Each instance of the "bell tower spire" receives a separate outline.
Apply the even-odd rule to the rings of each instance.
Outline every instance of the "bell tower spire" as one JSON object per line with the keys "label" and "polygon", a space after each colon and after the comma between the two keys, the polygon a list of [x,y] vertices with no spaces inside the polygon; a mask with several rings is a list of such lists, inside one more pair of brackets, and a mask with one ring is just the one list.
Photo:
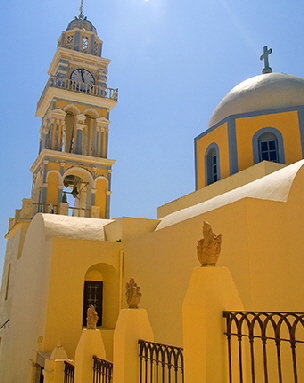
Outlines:
{"label": "bell tower spire", "polygon": [[80,11],[79,18],[83,18],[84,14],[83,16],[83,2],[85,1],[81,0],[81,4],[79,10]]}
{"label": "bell tower spire", "polygon": [[37,104],[36,116],[42,117],[42,126],[40,130],[40,152],[31,169],[33,173],[33,182],[32,197],[35,212],[52,212],[60,214],[70,214],[82,217],[109,218],[109,200],[111,192],[111,177],[112,165],[116,162],[107,158],[109,114],[117,102],[118,90],[107,87],[107,77],[109,60],[102,57],[102,42],[98,36],[96,29],[83,13],[83,0],[79,8],[80,14],[71,21],[61,35],[58,41],[58,47],[48,71],[49,79]]}

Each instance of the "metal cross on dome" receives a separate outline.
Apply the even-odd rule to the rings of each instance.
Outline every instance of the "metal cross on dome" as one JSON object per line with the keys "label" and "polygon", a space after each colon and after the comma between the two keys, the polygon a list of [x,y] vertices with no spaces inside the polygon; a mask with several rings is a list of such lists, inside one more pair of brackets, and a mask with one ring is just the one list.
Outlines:
{"label": "metal cross on dome", "polygon": [[81,0],[81,4],[79,9],[80,13],[79,16],[80,18],[83,17],[83,1],[85,0]]}
{"label": "metal cross on dome", "polygon": [[264,65],[263,72],[261,73],[265,74],[268,73],[272,73],[272,69],[269,65],[269,55],[272,54],[272,48],[268,49],[267,45],[266,47],[265,45],[263,48],[263,53],[260,57],[260,60],[264,60]]}

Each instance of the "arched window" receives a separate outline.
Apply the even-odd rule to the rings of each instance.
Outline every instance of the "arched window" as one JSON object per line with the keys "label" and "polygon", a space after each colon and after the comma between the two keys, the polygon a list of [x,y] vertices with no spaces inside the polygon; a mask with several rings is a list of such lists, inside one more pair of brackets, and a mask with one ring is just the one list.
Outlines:
{"label": "arched window", "polygon": [[207,148],[206,153],[205,159],[206,175],[206,184],[208,185],[213,183],[219,180],[220,178],[220,173],[219,168],[220,170],[219,161],[219,152],[218,145],[214,143],[213,143]]}
{"label": "arched window", "polygon": [[97,327],[102,325],[102,309],[103,287],[103,281],[93,281],[89,280],[91,281],[84,281],[83,310],[83,326],[86,326],[87,310],[92,304],[94,306],[99,318],[97,323]]}
{"label": "arched window", "polygon": [[281,163],[285,163],[283,141],[282,134],[275,128],[268,127],[262,129],[255,133],[253,140],[254,164],[264,161],[267,161]]}
{"label": "arched window", "polygon": [[92,266],[88,271],[85,276],[84,284],[83,305],[83,326],[86,326],[87,310],[92,304],[94,306],[99,318],[97,323],[97,327],[102,325],[103,300],[103,277],[101,273],[98,269],[98,266]]}

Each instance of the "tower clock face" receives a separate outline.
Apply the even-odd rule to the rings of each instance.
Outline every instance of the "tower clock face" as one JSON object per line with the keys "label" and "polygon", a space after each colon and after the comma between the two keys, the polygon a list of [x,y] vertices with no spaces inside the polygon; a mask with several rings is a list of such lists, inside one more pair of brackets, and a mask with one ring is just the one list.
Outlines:
{"label": "tower clock face", "polygon": [[78,68],[80,69],[75,69],[71,74],[70,78],[73,80],[81,82],[87,84],[94,85],[95,83],[94,77],[93,76],[91,72],[85,69],[82,69]]}

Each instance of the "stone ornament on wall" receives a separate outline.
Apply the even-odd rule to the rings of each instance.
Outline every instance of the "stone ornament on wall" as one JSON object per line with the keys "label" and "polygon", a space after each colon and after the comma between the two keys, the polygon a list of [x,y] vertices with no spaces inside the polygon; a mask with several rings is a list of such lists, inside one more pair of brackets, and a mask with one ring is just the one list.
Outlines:
{"label": "stone ornament on wall", "polygon": [[126,294],[125,292],[126,299],[128,306],[128,308],[133,309],[138,309],[139,307],[140,300],[141,296],[140,288],[137,284],[133,278],[130,278],[130,281],[126,283]]}
{"label": "stone ornament on wall", "polygon": [[94,306],[92,305],[91,304],[87,311],[87,329],[96,329],[97,323],[97,322],[99,318]]}
{"label": "stone ornament on wall", "polygon": [[216,235],[214,234],[211,226],[208,222],[204,221],[203,232],[204,238],[199,240],[197,248],[198,259],[202,266],[215,266],[220,254],[221,248],[222,239],[222,235]]}

